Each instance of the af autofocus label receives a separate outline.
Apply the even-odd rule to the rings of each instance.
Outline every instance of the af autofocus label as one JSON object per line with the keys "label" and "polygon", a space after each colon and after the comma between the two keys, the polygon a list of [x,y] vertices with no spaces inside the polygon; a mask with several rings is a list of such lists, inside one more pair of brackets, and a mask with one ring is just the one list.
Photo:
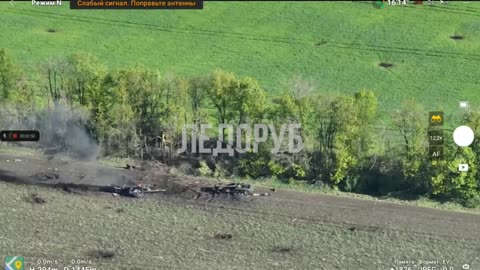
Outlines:
{"label": "af autofocus label", "polygon": [[203,0],[184,0],[176,1],[154,0],[70,0],[70,8],[73,9],[203,9]]}

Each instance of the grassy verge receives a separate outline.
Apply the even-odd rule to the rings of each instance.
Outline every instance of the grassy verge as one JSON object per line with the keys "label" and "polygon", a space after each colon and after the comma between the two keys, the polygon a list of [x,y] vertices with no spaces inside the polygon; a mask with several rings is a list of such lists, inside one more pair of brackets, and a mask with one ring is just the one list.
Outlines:
{"label": "grassy verge", "polygon": [[323,194],[370,200],[380,200],[402,204],[419,206],[424,207],[441,209],[458,211],[478,213],[480,214],[480,207],[476,208],[467,208],[458,203],[448,202],[443,203],[424,197],[414,200],[402,200],[392,197],[386,196],[378,197],[362,194],[347,192],[343,192],[327,186],[321,186],[300,182],[286,183],[276,179],[267,179],[262,181],[258,181],[250,179],[238,179],[236,180],[254,184],[269,188],[283,189],[304,192],[314,192]]}
{"label": "grassy verge", "polygon": [[[229,182],[242,182],[269,189],[271,188],[303,192],[316,193],[337,196],[369,200],[381,200],[401,204],[431,208],[476,213],[480,213],[480,208],[467,208],[458,203],[452,202],[446,202],[444,203],[436,201],[426,197],[421,197],[415,200],[403,200],[395,198],[396,197],[386,196],[378,197],[369,195],[349,192],[344,192],[326,185],[315,185],[300,181],[295,181],[288,183],[275,178],[254,179],[238,177],[220,178],[213,178],[209,178],[212,182],[216,181]],[[174,174],[185,176],[190,176],[178,170],[174,170]]]}

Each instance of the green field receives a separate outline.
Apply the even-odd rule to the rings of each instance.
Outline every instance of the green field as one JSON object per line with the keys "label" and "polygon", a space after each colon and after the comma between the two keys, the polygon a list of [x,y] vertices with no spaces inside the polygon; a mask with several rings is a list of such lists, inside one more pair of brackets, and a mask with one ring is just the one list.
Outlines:
{"label": "green field", "polygon": [[[272,93],[278,92],[288,81],[297,76],[314,81],[318,91],[347,93],[365,89],[373,90],[378,95],[382,111],[399,106],[403,99],[414,98],[428,109],[455,109],[459,100],[475,100],[480,78],[478,68],[480,61],[480,3],[451,2],[445,6],[418,6],[374,8],[371,2],[274,2],[206,2],[203,10],[144,10],[70,10],[67,2],[61,7],[32,7],[29,2],[15,3],[13,7],[8,2],[0,3],[0,48],[7,48],[28,71],[34,71],[46,58],[63,56],[78,51],[93,53],[110,67],[128,67],[139,65],[155,67],[164,72],[172,72],[182,75],[203,75],[216,68],[232,71],[241,76],[251,76],[259,80]],[[395,67],[388,69],[377,66],[381,62],[393,63]],[[452,35],[463,35],[463,40],[451,40]],[[52,34],[48,29],[56,30]]]}

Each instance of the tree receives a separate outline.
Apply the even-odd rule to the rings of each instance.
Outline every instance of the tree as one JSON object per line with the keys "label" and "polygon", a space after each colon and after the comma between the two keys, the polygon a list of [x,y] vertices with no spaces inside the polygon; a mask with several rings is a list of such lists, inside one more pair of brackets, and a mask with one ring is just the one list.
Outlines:
{"label": "tree", "polygon": [[187,114],[189,102],[189,81],[183,78],[170,73],[163,77],[160,87],[161,87],[160,108],[160,121],[163,131],[171,136],[175,136],[179,134],[183,128],[183,124],[186,124],[187,120]]}
{"label": "tree", "polygon": [[427,158],[427,128],[428,122],[426,121],[427,116],[422,107],[414,101],[407,101],[402,106],[402,108],[394,112],[392,116],[393,122],[400,134],[403,142],[403,149],[400,149],[399,153],[399,157],[401,157],[404,177],[414,179],[418,176],[422,166]]}
{"label": "tree", "polygon": [[334,185],[351,186],[355,183],[344,183],[350,179],[357,179],[361,172],[362,167],[366,160],[371,146],[372,137],[371,126],[376,116],[376,109],[377,101],[375,96],[372,92],[366,91],[361,91],[350,97],[341,95],[337,96],[323,95],[314,99],[310,97],[309,101],[314,101],[313,114],[307,109],[304,117],[309,120],[309,115],[313,115],[312,123],[309,129],[314,130],[314,145],[312,165],[313,171],[319,178],[329,182]]}
{"label": "tree", "polygon": [[229,122],[231,116],[234,115],[229,111],[232,110],[231,104],[234,102],[235,91],[238,87],[239,82],[236,78],[233,73],[226,72],[221,70],[216,70],[211,73],[210,79],[210,85],[208,93],[210,100],[214,106],[217,112],[217,118],[219,124],[225,124]]}
{"label": "tree", "polygon": [[71,104],[77,101],[80,105],[89,107],[95,96],[99,95],[94,92],[99,92],[107,69],[100,63],[96,57],[90,54],[82,53],[76,53],[71,55],[67,58],[68,68],[67,67],[68,85],[67,98]]}
{"label": "tree", "polygon": [[64,92],[66,87],[66,71],[68,67],[68,63],[67,63],[66,59],[54,59],[50,58],[43,66],[47,80],[45,90],[46,88],[47,93],[52,100],[54,104],[57,104],[60,100],[65,94]]}
{"label": "tree", "polygon": [[372,147],[373,136],[372,135],[372,126],[376,120],[377,108],[377,99],[374,93],[370,91],[363,90],[354,94],[355,102],[354,100],[356,111],[356,119],[358,127],[358,131],[356,143],[357,146],[355,150],[356,152],[356,156],[361,160],[365,160],[369,153]]}
{"label": "tree", "polygon": [[162,82],[159,70],[138,67],[134,69],[126,70],[121,71],[119,77],[121,87],[125,88],[127,92],[129,104],[133,110],[137,124],[138,135],[157,135],[160,131],[160,120],[162,108],[161,104],[162,92]]}
{"label": "tree", "polygon": [[[303,151],[296,153],[281,152],[274,156],[272,162],[281,165],[284,169],[282,176],[288,178],[292,177],[296,179],[306,177],[306,171],[310,176],[311,167],[315,168],[311,159],[310,152],[313,146],[316,142],[315,128],[317,119],[315,114],[316,102],[319,102],[318,96],[311,94],[310,88],[300,87],[295,84],[281,92],[281,94],[273,99],[270,107],[265,106],[266,119],[278,129],[285,124],[291,124],[300,125],[295,130],[295,134],[289,134],[290,130],[286,130],[285,137],[293,135],[300,136]],[[286,145],[287,140],[284,140]],[[303,173],[298,173],[300,171]]]}
{"label": "tree", "polygon": [[253,120],[261,120],[265,111],[266,101],[267,96],[265,90],[260,86],[259,82],[251,78],[248,77],[238,82],[236,89],[232,92],[227,93],[234,95],[230,98],[232,101],[230,115],[230,119],[236,119],[237,124],[247,123]]}
{"label": "tree", "polygon": [[190,103],[190,107],[192,112],[192,124],[199,124],[204,117],[203,110],[206,105],[206,100],[209,88],[208,78],[204,77],[195,77],[190,79],[190,83],[188,89],[188,94]]}
{"label": "tree", "polygon": [[100,86],[97,90],[90,93],[90,110],[92,118],[95,124],[95,129],[97,137],[102,144],[103,140],[107,137],[111,130],[111,126],[117,118],[121,117],[122,115],[112,114],[112,110],[116,104],[122,102],[121,97],[123,93],[119,88],[117,83],[118,77],[111,73],[108,73],[104,78]]}
{"label": "tree", "polygon": [[104,96],[94,103],[97,111],[100,112],[97,116],[97,125],[104,131],[102,135],[103,137],[105,154],[109,155],[113,154],[123,156],[130,156],[132,155],[139,156],[139,140],[136,133],[135,116],[133,108],[130,106],[128,92],[122,80],[123,73],[117,71],[108,73],[103,83],[102,89],[104,89]]}
{"label": "tree", "polygon": [[317,125],[315,111],[317,105],[316,102],[319,102],[319,97],[314,95],[300,95],[295,89],[286,89],[279,96],[273,99],[273,106],[268,111],[268,118],[275,124],[300,124],[300,129],[299,131],[304,143],[307,146],[315,142],[315,130]]}
{"label": "tree", "polygon": [[[358,163],[358,158],[355,154],[354,142],[356,141],[359,127],[358,116],[355,105],[355,100],[350,97],[344,97],[340,96],[333,100],[328,107],[327,117],[322,120],[327,120],[328,129],[322,133],[328,137],[326,148],[332,166],[329,173],[329,179],[334,185],[338,185],[350,173],[355,171],[355,167]],[[331,135],[327,133],[331,131]]]}
{"label": "tree", "polygon": [[[211,73],[208,91],[208,96],[217,113],[218,124],[234,124],[238,125],[251,122],[255,120],[259,120],[263,118],[266,102],[266,94],[264,90],[256,80],[247,77],[241,80],[237,79],[234,74],[218,70],[216,70]],[[225,130],[221,130],[220,136],[224,137]]]}

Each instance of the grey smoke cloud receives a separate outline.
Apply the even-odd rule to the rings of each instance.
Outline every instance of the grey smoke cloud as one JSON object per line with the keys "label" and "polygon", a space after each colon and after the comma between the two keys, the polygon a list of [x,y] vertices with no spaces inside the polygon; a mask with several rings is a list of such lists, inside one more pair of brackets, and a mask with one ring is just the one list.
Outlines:
{"label": "grey smoke cloud", "polygon": [[87,127],[88,114],[80,109],[70,108],[62,104],[58,104],[54,106],[53,110],[46,110],[40,113],[35,123],[36,129],[40,130],[41,138],[39,143],[47,147],[52,151],[65,154],[70,157],[81,160],[93,160],[97,158],[99,153],[99,147],[87,132]]}
{"label": "grey smoke cloud", "polygon": [[2,129],[35,129],[40,131],[40,140],[37,144],[45,150],[46,154],[55,155],[65,155],[71,158],[84,161],[91,161],[96,159],[100,152],[100,147],[92,138],[88,131],[88,113],[79,108],[70,108],[63,104],[57,104],[50,108],[46,108],[36,112],[28,113],[24,115],[10,111],[9,117],[3,118]]}

